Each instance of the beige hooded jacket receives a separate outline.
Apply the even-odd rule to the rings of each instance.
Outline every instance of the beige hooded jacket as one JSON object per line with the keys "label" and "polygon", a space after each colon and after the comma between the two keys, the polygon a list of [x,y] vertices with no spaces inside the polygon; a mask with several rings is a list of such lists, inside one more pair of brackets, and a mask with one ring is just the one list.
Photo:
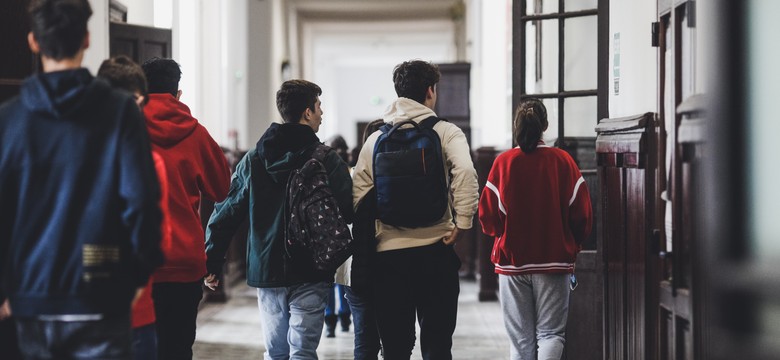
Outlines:
{"label": "beige hooded jacket", "polygon": [[[424,246],[435,243],[451,233],[455,226],[461,229],[471,229],[474,215],[477,209],[479,196],[476,171],[473,164],[468,143],[464,133],[455,125],[445,121],[439,121],[434,127],[441,140],[445,168],[445,172],[450,174],[448,181],[450,189],[450,206],[441,220],[432,226],[420,228],[407,228],[390,226],[377,221],[376,237],[378,242],[377,251],[384,251]],[[381,132],[377,131],[368,137],[359,155],[353,174],[353,205],[355,209],[374,185],[373,176],[373,154],[374,146]],[[383,117],[386,123],[395,123],[407,120],[412,120],[418,123],[431,116],[437,116],[432,110],[413,100],[401,97],[389,106]],[[453,215],[450,208],[454,208],[457,215],[453,224]]]}

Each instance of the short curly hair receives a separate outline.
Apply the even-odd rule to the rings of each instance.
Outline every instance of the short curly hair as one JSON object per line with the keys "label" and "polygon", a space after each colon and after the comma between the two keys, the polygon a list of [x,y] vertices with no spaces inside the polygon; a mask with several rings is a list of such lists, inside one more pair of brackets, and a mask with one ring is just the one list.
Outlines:
{"label": "short curly hair", "polygon": [[146,78],[143,69],[131,59],[124,55],[121,55],[104,60],[98,71],[97,76],[106,80],[114,87],[122,89],[132,93],[137,92],[144,96],[144,103],[148,102],[148,87]]}
{"label": "short curly hair", "polygon": [[306,109],[314,110],[317,99],[322,93],[321,87],[311,82],[304,80],[297,79],[295,80],[289,80],[284,82],[276,94],[276,102],[278,110],[284,121],[288,123],[298,123]]}
{"label": "short curly hair", "polygon": [[156,94],[162,94],[169,93],[175,97],[177,95],[182,72],[178,63],[172,59],[154,57],[145,61],[142,66],[147,79],[149,93]]}
{"label": "short curly hair", "polygon": [[436,85],[440,79],[440,73],[437,65],[420,60],[409,60],[398,65],[394,68],[393,75],[393,80],[395,89],[397,96],[412,99],[422,104],[425,101],[427,89]]}

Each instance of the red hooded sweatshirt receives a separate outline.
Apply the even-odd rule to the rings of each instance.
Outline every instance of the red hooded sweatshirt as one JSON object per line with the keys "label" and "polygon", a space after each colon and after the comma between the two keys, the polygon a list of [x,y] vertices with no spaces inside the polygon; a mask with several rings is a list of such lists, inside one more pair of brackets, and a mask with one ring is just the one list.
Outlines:
{"label": "red hooded sweatshirt", "polygon": [[171,240],[169,245],[162,244],[162,249],[165,255],[165,263],[154,273],[154,282],[198,282],[206,273],[205,237],[199,215],[200,197],[219,203],[226,197],[230,183],[230,170],[222,150],[211,137],[206,129],[193,118],[188,107],[170,94],[150,94],[148,103],[144,108],[147,127],[152,144],[152,149],[162,157],[165,164],[169,194],[168,206],[171,222]]}

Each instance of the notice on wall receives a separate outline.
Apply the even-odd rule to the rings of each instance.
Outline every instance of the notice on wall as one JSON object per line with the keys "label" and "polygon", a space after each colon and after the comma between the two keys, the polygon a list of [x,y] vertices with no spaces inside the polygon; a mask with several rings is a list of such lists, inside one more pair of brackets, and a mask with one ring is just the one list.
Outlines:
{"label": "notice on wall", "polygon": [[616,96],[619,95],[620,70],[620,33],[615,33],[613,37],[613,83],[614,93]]}

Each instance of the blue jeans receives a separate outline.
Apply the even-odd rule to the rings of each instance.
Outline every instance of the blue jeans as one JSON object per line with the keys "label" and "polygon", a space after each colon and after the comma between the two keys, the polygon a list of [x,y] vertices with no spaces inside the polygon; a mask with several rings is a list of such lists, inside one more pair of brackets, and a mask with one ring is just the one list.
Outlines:
{"label": "blue jeans", "polygon": [[564,350],[566,326],[570,293],[569,282],[569,273],[556,273],[554,274],[533,274],[509,276],[505,275],[499,275],[499,292],[501,307],[503,312],[505,326],[511,341],[510,350],[510,359],[514,360],[537,359],[541,360],[560,359]]}
{"label": "blue jeans", "polygon": [[260,312],[266,350],[264,356],[266,360],[289,359],[317,359],[316,351],[321,337],[324,320],[324,310],[328,292],[332,290],[332,283],[327,282],[307,283],[288,287],[258,288],[258,304]]}
{"label": "blue jeans", "polygon": [[136,328],[132,330],[133,338],[132,347],[135,360],[157,360],[158,356],[156,325],[154,323]]}
{"label": "blue jeans", "polygon": [[[338,294],[339,302],[339,309],[337,313],[338,315],[347,314],[347,317],[351,312],[350,307],[345,304],[345,290],[346,286],[339,284],[332,284]],[[325,314],[326,316],[335,314],[335,297],[333,289],[331,289],[328,294],[327,305],[326,303]]]}
{"label": "blue jeans", "polygon": [[346,293],[346,298],[351,309],[354,326],[354,356],[355,360],[374,360],[378,359],[378,354],[381,348],[379,335],[376,324],[376,319],[374,306],[368,297],[354,292],[351,287],[344,286]]}
{"label": "blue jeans", "polygon": [[109,318],[93,321],[46,321],[33,318],[16,318],[20,351],[25,359],[119,359],[128,360],[132,359],[130,320],[128,316],[117,318]]}

